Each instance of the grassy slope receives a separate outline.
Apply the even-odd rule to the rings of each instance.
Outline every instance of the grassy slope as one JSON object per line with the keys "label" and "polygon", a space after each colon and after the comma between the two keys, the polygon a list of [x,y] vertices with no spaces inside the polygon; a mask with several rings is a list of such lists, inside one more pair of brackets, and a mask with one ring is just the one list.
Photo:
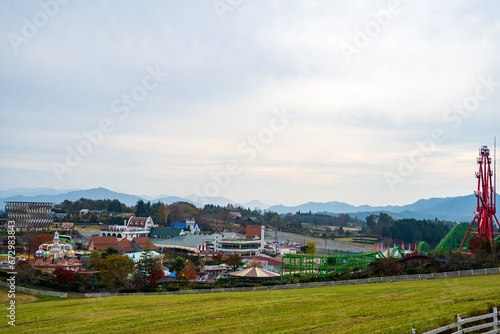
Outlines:
{"label": "grassy slope", "polygon": [[451,323],[458,312],[464,315],[472,311],[486,310],[489,303],[500,304],[500,275],[378,284],[279,291],[171,296],[136,296],[44,301],[24,301],[18,307],[16,332],[42,333],[46,332],[127,333],[190,333],[194,332],[211,333],[301,333],[305,332],[324,333],[409,333],[411,328],[423,329]]}

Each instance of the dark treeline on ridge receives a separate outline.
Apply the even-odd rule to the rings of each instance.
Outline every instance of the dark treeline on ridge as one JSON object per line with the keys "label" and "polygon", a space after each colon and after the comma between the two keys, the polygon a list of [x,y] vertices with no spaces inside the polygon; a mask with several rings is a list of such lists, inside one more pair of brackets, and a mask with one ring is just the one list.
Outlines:
{"label": "dark treeline on ridge", "polygon": [[[94,200],[82,198],[74,202],[67,200],[55,206],[55,212],[64,212],[69,214],[68,220],[78,221],[83,219],[79,214],[79,210],[83,209],[96,210],[106,210],[108,214],[91,218],[110,224],[123,223],[123,215],[127,214],[142,217],[151,216],[155,222],[161,226],[170,226],[172,222],[184,221],[187,217],[193,217],[200,225],[202,231],[212,232],[222,230],[229,230],[244,231],[246,224],[261,224],[280,230],[304,234],[336,236],[353,234],[344,231],[343,227],[353,227],[359,229],[358,235],[375,236],[396,241],[412,242],[425,241],[433,245],[437,244],[449,231],[450,223],[437,220],[427,220],[405,219],[395,220],[389,215],[384,213],[370,215],[364,221],[356,217],[352,217],[348,214],[330,215],[310,212],[306,213],[301,212],[284,214],[281,215],[275,212],[246,208],[231,205],[223,206],[207,204],[203,208],[199,208],[188,202],[177,202],[167,205],[161,202],[152,203],[141,199],[133,207],[129,207],[117,200]],[[235,217],[234,213],[239,213],[240,217]]]}

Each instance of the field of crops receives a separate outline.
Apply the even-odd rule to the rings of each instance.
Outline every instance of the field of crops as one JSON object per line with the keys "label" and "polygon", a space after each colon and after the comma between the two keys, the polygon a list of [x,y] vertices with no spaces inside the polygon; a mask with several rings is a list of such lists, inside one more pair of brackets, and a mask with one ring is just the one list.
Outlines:
{"label": "field of crops", "polygon": [[[489,305],[500,305],[500,275],[419,281],[289,290],[215,294],[111,297],[92,299],[56,299],[52,297],[39,300],[19,296],[16,314],[16,333],[39,333],[50,332],[73,333],[351,333],[410,333],[411,328],[428,329],[453,322],[456,313],[466,315],[482,311],[486,313]],[[2,290],[0,300],[6,305],[6,291]],[[5,319],[1,330],[9,330]]]}

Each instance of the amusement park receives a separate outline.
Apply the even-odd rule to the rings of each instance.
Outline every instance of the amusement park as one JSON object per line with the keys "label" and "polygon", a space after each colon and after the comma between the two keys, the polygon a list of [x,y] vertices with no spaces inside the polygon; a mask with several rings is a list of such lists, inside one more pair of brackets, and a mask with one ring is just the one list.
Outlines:
{"label": "amusement park", "polygon": [[[264,241],[265,226],[246,223],[246,234],[230,233],[200,234],[200,225],[190,216],[185,223],[172,223],[172,227],[158,227],[150,217],[130,217],[124,224],[101,227],[91,235],[87,242],[75,249],[74,236],[46,230],[52,224],[51,203],[39,203],[9,202],[6,207],[11,218],[16,220],[23,229],[31,226],[48,232],[36,243],[36,249],[26,249],[16,245],[16,261],[20,267],[28,267],[50,280],[63,271],[70,276],[77,275],[87,287],[77,291],[89,291],[98,286],[105,288],[101,278],[106,276],[100,264],[115,256],[131,266],[127,274],[114,289],[141,290],[151,274],[155,269],[155,283],[149,289],[183,289],[181,282],[197,284],[201,287],[211,287],[229,284],[284,284],[298,281],[302,282],[331,280],[353,277],[361,278],[400,273],[425,273],[473,269],[495,266],[500,260],[498,243],[500,239],[499,224],[496,214],[496,188],[495,159],[487,146],[482,146],[476,160],[478,168],[475,174],[477,186],[474,192],[476,208],[470,222],[461,222],[452,226],[438,243],[419,241],[407,242],[370,235],[352,238],[353,242],[364,242],[370,245],[370,251],[347,251],[329,250],[325,252],[308,251],[305,242],[303,246],[280,246],[272,241]],[[145,258],[150,262],[151,268],[145,271],[141,268]],[[4,269],[12,268],[12,261],[2,261]],[[62,223],[67,227],[74,223]],[[89,209],[81,210],[88,215]]]}
{"label": "amusement park", "polygon": [[[29,247],[4,242],[3,249],[12,249],[16,257],[4,253],[0,280],[6,286],[5,279],[15,271],[16,290],[41,295],[45,294],[90,300],[103,297],[119,298],[126,295],[145,298],[144,305],[149,305],[154,298],[180,294],[192,295],[191,304],[207,299],[195,295],[228,292],[242,292],[269,293],[258,296],[267,303],[270,299],[269,290],[294,290],[291,298],[298,298],[297,303],[302,303],[302,298],[316,298],[317,294],[333,294],[336,301],[338,289],[315,291],[312,297],[299,290],[357,285],[362,287],[348,290],[348,299],[358,295],[360,305],[367,300],[369,283],[402,283],[397,287],[410,289],[424,280],[438,281],[442,278],[476,279],[491,281],[500,273],[500,224],[496,215],[496,190],[495,164],[488,147],[482,146],[476,161],[479,168],[475,174],[477,186],[474,192],[475,210],[470,221],[455,224],[432,241],[407,241],[385,238],[369,233],[352,237],[349,250],[329,249],[318,252],[315,243],[309,240],[303,244],[284,246],[273,240],[265,241],[265,225],[252,225],[256,220],[233,220],[246,227],[236,232],[202,233],[199,223],[190,215],[185,223],[172,221],[172,227],[160,227],[149,217],[137,217],[132,215],[120,225],[104,226],[100,224],[90,230],[71,231],[54,230],[50,203],[9,202],[7,206],[9,219],[15,219],[24,229],[9,228],[8,235],[19,234],[31,242]],[[243,295],[227,294],[226,303],[237,302]],[[390,287],[379,287],[388,291],[386,299],[396,295]],[[82,235],[88,235],[88,241],[82,244]],[[30,226],[35,226],[34,231],[22,231]],[[427,221],[427,228],[438,223]],[[211,304],[209,308],[217,309],[220,305]],[[438,290],[442,283],[434,282]],[[463,285],[471,285],[465,279]],[[354,252],[356,248],[366,250]],[[330,300],[327,305],[336,304]],[[453,281],[455,289],[458,283]]]}
{"label": "amusement park", "polygon": [[[500,224],[496,216],[496,157],[494,157],[493,166],[490,149],[486,146],[482,146],[479,150],[479,155],[477,159],[478,170],[475,174],[477,181],[477,188],[474,192],[476,199],[476,207],[473,218],[470,223],[458,223],[450,230],[434,249],[431,249],[425,241],[413,244],[413,249],[409,244],[406,250],[404,244],[392,246],[375,243],[372,252],[354,254],[328,255],[288,254],[283,259],[281,275],[285,278],[290,278],[294,276],[319,277],[360,272],[379,259],[397,259],[397,263],[416,263],[420,264],[428,262],[464,264],[467,268],[478,264],[470,255],[480,247],[491,251],[500,241]],[[461,260],[452,261],[435,257],[445,253],[455,253],[462,255]]]}

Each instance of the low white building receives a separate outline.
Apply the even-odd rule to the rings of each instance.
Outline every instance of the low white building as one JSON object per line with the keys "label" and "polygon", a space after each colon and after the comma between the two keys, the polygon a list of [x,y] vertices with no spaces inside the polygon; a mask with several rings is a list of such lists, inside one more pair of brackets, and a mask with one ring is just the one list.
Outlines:
{"label": "low white building", "polygon": [[[226,254],[238,254],[241,256],[253,256],[259,254],[264,250],[265,226],[247,226],[246,233],[246,237],[245,239],[234,236],[230,238],[224,238],[222,234],[215,234],[214,239],[205,241],[205,250],[213,252],[220,252]],[[255,232],[258,231],[258,234]]]}

